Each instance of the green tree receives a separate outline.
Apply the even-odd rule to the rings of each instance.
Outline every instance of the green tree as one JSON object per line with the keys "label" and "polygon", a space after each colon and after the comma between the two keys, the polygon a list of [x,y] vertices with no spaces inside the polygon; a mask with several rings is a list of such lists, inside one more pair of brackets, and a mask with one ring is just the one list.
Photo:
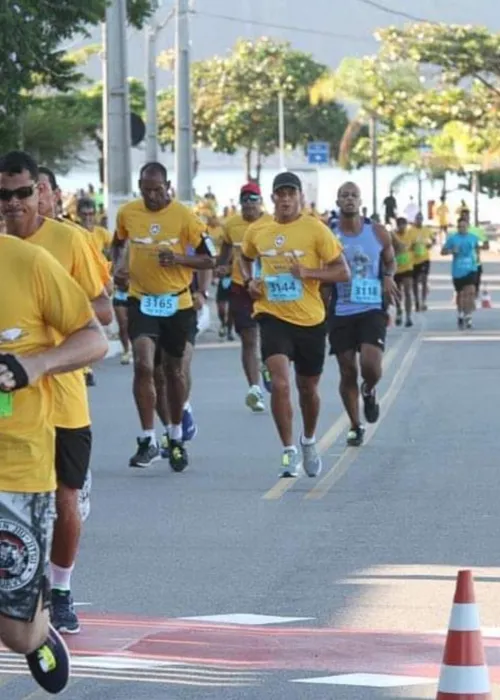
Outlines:
{"label": "green tree", "polygon": [[[369,151],[368,137],[362,135],[370,121],[376,119],[383,126],[390,127],[398,115],[402,105],[418,93],[420,86],[418,71],[415,66],[407,61],[382,61],[377,57],[345,58],[335,72],[325,72],[313,85],[310,91],[311,104],[319,104],[338,99],[351,103],[357,108],[357,112],[345,130],[339,147],[339,164],[347,169],[353,165],[365,164],[364,157]],[[395,150],[395,144],[391,144],[389,150]],[[386,128],[387,132],[390,138],[390,128]]]}
{"label": "green tree", "polygon": [[[264,38],[255,42],[239,41],[230,55],[224,58],[214,57],[206,61],[194,63],[192,67],[191,88],[194,139],[196,148],[202,145],[212,148],[216,152],[232,155],[239,149],[244,149],[247,178],[259,179],[263,158],[274,153],[278,147],[278,100],[281,92],[284,101],[286,126],[285,135],[287,148],[306,147],[310,140],[328,141],[335,155],[347,121],[345,110],[336,104],[312,106],[309,99],[309,87],[327,70],[325,66],[314,61],[310,55],[291,49],[288,44]],[[159,118],[161,144],[174,147],[174,91],[170,88],[159,97]],[[161,64],[170,70],[174,67],[171,53],[162,57]]]}
{"label": "green tree", "polygon": [[[70,89],[81,77],[74,62],[60,49],[61,43],[77,33],[88,35],[88,26],[98,24],[104,19],[106,0],[75,0],[59,3],[48,0],[20,0],[16,2],[1,2],[0,7],[0,52],[3,58],[0,67],[0,107],[5,121],[15,122],[23,107],[22,95],[38,85],[46,85],[61,91]],[[138,27],[152,12],[152,0],[128,0],[129,20]],[[13,129],[10,123],[7,129]]]}

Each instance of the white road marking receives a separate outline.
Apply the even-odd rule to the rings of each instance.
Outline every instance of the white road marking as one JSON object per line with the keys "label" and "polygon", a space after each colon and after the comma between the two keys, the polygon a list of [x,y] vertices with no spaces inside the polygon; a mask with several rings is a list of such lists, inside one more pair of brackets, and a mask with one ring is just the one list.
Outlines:
{"label": "white road marking", "polygon": [[345,675],[329,676],[325,677],[293,680],[290,682],[299,683],[305,683],[335,685],[364,687],[379,688],[390,688],[414,686],[435,684],[437,679],[424,677],[400,676],[385,674],[347,674]]}
{"label": "white road marking", "polygon": [[210,622],[226,624],[243,625],[252,626],[289,623],[294,622],[314,620],[316,618],[304,617],[291,617],[271,616],[255,614],[223,614],[219,615],[207,616],[183,617],[178,619],[205,622]]}
{"label": "white road marking", "polygon": [[500,336],[484,335],[464,335],[450,336],[443,335],[439,336],[432,336],[423,338],[423,342],[500,342]]}

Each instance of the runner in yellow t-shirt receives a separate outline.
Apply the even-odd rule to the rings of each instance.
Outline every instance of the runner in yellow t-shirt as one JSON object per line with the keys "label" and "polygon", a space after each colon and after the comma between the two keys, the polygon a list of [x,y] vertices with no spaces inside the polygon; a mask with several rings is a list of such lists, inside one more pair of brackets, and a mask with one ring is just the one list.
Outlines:
{"label": "runner in yellow t-shirt", "polygon": [[[294,173],[284,172],[275,177],[273,184],[274,219],[258,220],[248,228],[243,239],[241,265],[244,286],[254,300],[254,316],[259,323],[262,358],[270,372],[273,416],[283,446],[281,473],[283,477],[296,477],[301,463],[309,476],[314,477],[321,472],[321,458],[317,451],[315,434],[319,412],[318,384],[324,367],[326,339],[325,308],[320,290],[321,283],[332,284],[349,280],[350,274],[338,240],[326,226],[312,217],[301,214],[302,182]],[[302,460],[293,438],[293,415],[289,363],[294,362],[296,383],[299,393],[303,422],[303,433],[301,438]],[[255,277],[253,264],[257,259],[261,262],[260,278]]]}
{"label": "runner in yellow t-shirt", "polygon": [[396,317],[395,322],[397,326],[401,326],[403,321],[402,316],[401,295],[404,299],[405,317],[405,328],[413,327],[412,314],[413,272],[414,266],[414,247],[416,240],[416,235],[412,229],[408,227],[408,223],[405,217],[398,217],[396,221],[396,230],[394,237],[398,244],[396,254],[396,273],[394,279],[401,296],[395,298],[396,304]]}
{"label": "runner in yellow t-shirt", "polygon": [[[81,495],[89,475],[91,451],[91,421],[87,393],[83,374],[81,370],[58,375],[53,379],[55,402],[54,423],[56,427],[56,457],[55,464],[58,481],[56,504],[57,519],[55,525],[51,556],[51,575],[53,586],[51,610],[51,621],[58,631],[69,634],[77,634],[80,628],[71,593],[71,579],[78,549],[85,503],[81,504]],[[112,320],[111,302],[105,290],[97,254],[83,232],[72,226],[54,219],[57,185],[54,174],[45,167],[37,172],[38,186],[36,199],[29,199],[24,208],[32,217],[23,221],[18,229],[12,228],[11,233],[25,239],[27,243],[39,246],[50,252],[86,293],[100,322],[106,325]],[[5,157],[2,165],[6,170],[2,175],[2,181],[8,182],[14,178],[8,172],[22,170],[20,177],[28,178],[29,168],[37,168],[28,154],[13,153]],[[42,211],[48,218],[39,215]]]}
{"label": "runner in yellow t-shirt", "polygon": [[[107,349],[107,343],[94,317],[90,304],[85,293],[49,253],[20,239],[26,237],[39,222],[38,207],[37,166],[28,154],[13,152],[2,158],[0,196],[1,206],[9,235],[0,235],[0,296],[4,302],[0,306],[0,514],[2,521],[0,548],[6,586],[0,585],[0,641],[15,652],[25,654],[32,676],[49,693],[60,693],[67,685],[69,678],[69,657],[66,647],[54,628],[49,630],[47,608],[50,604],[50,555],[53,530],[56,446],[54,430],[55,382],[49,375],[65,372],[102,358]],[[23,551],[30,552],[29,558],[18,556]],[[48,668],[45,663],[48,657],[51,662]]]}
{"label": "runner in yellow t-shirt", "polygon": [[196,334],[197,319],[190,287],[193,280],[193,270],[199,270],[200,290],[197,294],[197,303],[202,304],[207,297],[210,274],[202,275],[202,270],[210,273],[214,266],[215,248],[206,231],[206,225],[179,201],[169,199],[170,184],[165,167],[159,163],[148,163],[141,169],[139,185],[142,197],[126,204],[119,209],[113,246],[114,263],[120,268],[125,245],[128,241],[129,257],[128,271],[129,277],[128,323],[134,358],[134,394],[143,433],[137,440],[137,450],[128,463],[132,467],[144,468],[159,460],[161,455],[154,427],[156,400],[154,377],[156,347],[162,348],[157,357],[163,361],[168,388],[167,395],[171,425],[167,426],[165,437],[169,442],[169,461],[173,471],[182,472],[188,465],[188,456],[184,443],[182,423],[189,390],[183,364],[187,341]]}
{"label": "runner in yellow t-shirt", "polygon": [[[241,265],[241,254],[243,238],[248,227],[255,221],[272,221],[272,217],[263,212],[261,191],[259,185],[253,181],[244,185],[240,191],[241,214],[236,214],[225,221],[224,229],[225,233],[220,257],[218,263],[218,272],[221,280],[226,280],[230,290],[230,312],[236,332],[241,337],[242,351],[241,357],[243,369],[248,385],[245,403],[254,412],[263,412],[265,408],[264,398],[260,385],[259,369],[257,324],[252,316],[253,306],[253,301],[244,286]],[[230,286],[228,278],[230,274]]]}
{"label": "runner in yellow t-shirt", "polygon": [[411,228],[410,234],[416,239],[413,248],[414,259],[413,278],[413,292],[416,311],[427,311],[428,278],[430,271],[430,252],[435,239],[435,235],[432,229],[423,226],[423,217],[420,212],[415,219],[415,224]]}

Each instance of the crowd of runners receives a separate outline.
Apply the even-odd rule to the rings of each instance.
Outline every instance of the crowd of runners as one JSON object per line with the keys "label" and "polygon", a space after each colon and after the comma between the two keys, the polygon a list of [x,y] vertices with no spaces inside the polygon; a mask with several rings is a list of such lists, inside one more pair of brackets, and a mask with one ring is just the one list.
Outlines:
{"label": "crowd of runners", "polygon": [[[105,356],[109,344],[102,329],[112,322],[114,308],[123,347],[122,364],[133,362],[133,398],[137,407],[139,431],[128,465],[144,469],[160,459],[168,459],[173,472],[183,472],[189,465],[188,444],[198,433],[191,398],[191,364],[197,335],[199,315],[211,295],[215,278],[221,339],[236,333],[241,338],[241,367],[247,387],[243,400],[252,412],[266,411],[266,389],[281,448],[275,462],[283,479],[297,477],[301,469],[312,479],[323,469],[316,436],[320,404],[319,387],[328,349],[336,357],[340,378],[340,395],[350,420],[347,445],[362,446],[366,422],[375,423],[380,415],[376,389],[381,377],[390,306],[396,306],[395,323],[412,326],[412,310],[425,312],[433,235],[417,212],[414,222],[397,219],[395,231],[365,217],[358,185],[347,181],[337,193],[338,215],[330,228],[316,214],[305,211],[301,179],[290,171],[275,176],[272,189],[273,214],[265,213],[260,188],[254,181],[241,186],[238,211],[219,226],[200,217],[171,196],[171,186],[163,164],[147,163],[140,172],[140,197],[120,207],[113,237],[96,224],[96,203],[84,197],[77,204],[78,222],[60,218],[56,177],[25,152],[14,151],[0,159],[0,205],[6,229],[0,236],[0,409],[0,639],[7,648],[25,656],[33,677],[47,692],[58,693],[66,687],[70,672],[69,655],[62,635],[79,633],[80,627],[70,588],[83,523],[88,516],[91,480],[90,467],[92,437],[87,385],[92,383],[91,365]],[[441,250],[451,256],[460,327],[470,327],[478,283],[479,243],[464,216]],[[293,430],[293,383],[297,387],[302,429],[299,436]],[[159,436],[154,429],[157,415],[163,427]]]}

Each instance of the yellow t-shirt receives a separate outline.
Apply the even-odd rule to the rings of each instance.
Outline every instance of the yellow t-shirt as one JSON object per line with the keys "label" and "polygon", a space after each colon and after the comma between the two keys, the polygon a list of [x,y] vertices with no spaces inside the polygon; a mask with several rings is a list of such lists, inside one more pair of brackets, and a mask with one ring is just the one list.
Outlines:
{"label": "yellow t-shirt", "polygon": [[99,246],[99,241],[93,234],[76,222],[65,220],[60,223],[65,223],[72,226],[82,233],[87,241],[90,243],[90,254],[92,257],[99,270],[100,275],[103,287],[105,287],[112,281],[111,273],[112,263],[106,259]]}
{"label": "yellow t-shirt", "polygon": [[449,207],[445,204],[441,204],[436,207],[435,212],[436,217],[438,220],[440,226],[447,226],[449,223]]}
{"label": "yellow t-shirt", "polygon": [[174,199],[165,208],[157,212],[150,211],[146,208],[142,199],[138,199],[124,205],[119,209],[117,217],[116,235],[119,240],[130,242],[130,254],[129,265],[130,285],[129,296],[139,299],[144,295],[174,294],[182,292],[178,298],[178,310],[191,308],[193,304],[189,289],[193,276],[193,270],[179,265],[171,268],[163,268],[159,265],[158,254],[166,245],[176,254],[186,255],[190,247],[196,249],[202,242],[202,234],[206,232],[206,225],[185,206]]}
{"label": "yellow t-shirt", "polygon": [[[298,282],[302,289],[300,299],[288,301],[273,301],[269,298],[272,294],[272,286],[280,275],[289,275],[289,270],[296,260],[306,268],[317,269],[336,260],[341,255],[342,249],[340,242],[323,223],[309,216],[301,215],[296,221],[282,225],[274,220],[258,220],[248,228],[243,239],[242,252],[244,256],[253,260],[259,258],[261,265],[261,276],[263,280],[263,296],[254,302],[254,315],[266,313],[293,324],[306,327],[318,325],[325,320],[325,308],[320,291],[320,282],[316,280],[303,280]],[[281,278],[280,285],[291,283]]]}
{"label": "yellow t-shirt", "polygon": [[[232,269],[231,276],[233,283],[243,285],[243,279],[240,266],[241,251],[243,239],[246,231],[252,223],[244,219],[241,214],[237,214],[228,218],[224,224],[224,234],[223,241],[232,246],[233,251],[232,260]],[[275,219],[268,214],[264,214],[256,221],[261,222],[271,222]]]}
{"label": "yellow t-shirt", "polygon": [[95,242],[100,253],[102,254],[111,247],[113,237],[111,233],[106,229],[102,226],[96,225],[93,230],[94,231],[89,232]]}
{"label": "yellow t-shirt", "polygon": [[216,248],[217,254],[219,256],[220,252],[224,236],[224,230],[222,225],[211,226],[207,225],[207,231],[213,242]]}
{"label": "yellow t-shirt", "polygon": [[413,269],[415,264],[413,247],[416,241],[415,228],[407,228],[405,234],[402,236],[396,232],[395,236],[399,243],[403,246],[403,250],[396,255],[396,274],[401,274],[407,272],[411,272]]}
{"label": "yellow t-shirt", "polygon": [[414,258],[414,264],[417,265],[430,260],[430,250],[428,247],[432,242],[434,235],[431,229],[424,227],[416,227],[411,227],[412,235],[415,239],[413,250]]}
{"label": "yellow t-shirt", "polygon": [[[77,228],[52,219],[45,219],[43,225],[27,241],[43,248],[53,255],[63,267],[80,286],[91,301],[100,296],[103,290],[103,283],[100,269],[96,263],[96,259],[87,237]],[[87,392],[83,370],[54,376],[55,392],[55,405],[54,424],[58,427],[72,429],[82,428],[90,425],[90,415]]]}
{"label": "yellow t-shirt", "polygon": [[[88,324],[94,316],[87,297],[78,285],[52,256],[42,249],[10,236],[0,235],[0,298],[4,301],[0,306],[0,352],[27,355],[41,352],[56,346],[55,337],[64,338]],[[8,491],[32,493],[53,491],[56,487],[55,469],[54,420],[55,377],[45,377],[30,386],[12,393],[12,416],[0,418],[0,491]]]}

